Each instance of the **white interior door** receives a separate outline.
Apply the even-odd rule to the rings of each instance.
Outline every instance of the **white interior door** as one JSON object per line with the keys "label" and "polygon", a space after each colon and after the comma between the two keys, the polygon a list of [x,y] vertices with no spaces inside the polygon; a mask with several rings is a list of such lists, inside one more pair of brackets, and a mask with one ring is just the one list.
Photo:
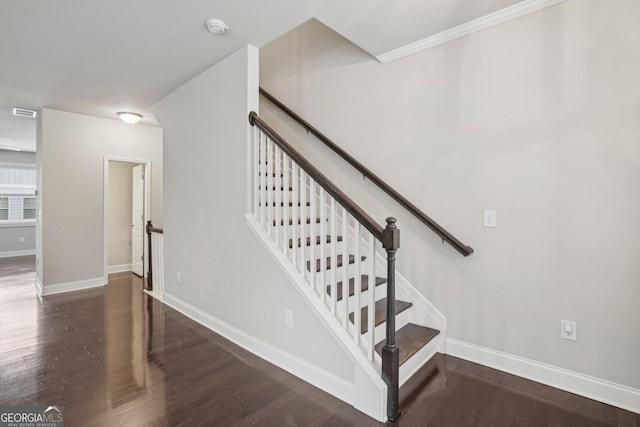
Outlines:
{"label": "white interior door", "polygon": [[132,272],[140,276],[144,276],[144,264],[143,260],[144,248],[144,165],[138,165],[133,168],[132,193],[132,245]]}

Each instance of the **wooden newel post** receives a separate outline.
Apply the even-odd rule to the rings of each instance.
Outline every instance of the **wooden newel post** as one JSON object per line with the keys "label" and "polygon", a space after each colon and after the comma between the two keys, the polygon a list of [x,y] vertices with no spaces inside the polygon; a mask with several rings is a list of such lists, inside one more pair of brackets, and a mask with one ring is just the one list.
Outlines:
{"label": "wooden newel post", "polygon": [[388,387],[387,402],[387,416],[390,421],[394,421],[400,416],[399,405],[399,350],[395,343],[395,259],[396,252],[399,247],[400,230],[396,228],[396,219],[392,217],[386,219],[387,224],[383,234],[383,246],[386,250],[387,254],[387,306],[386,339],[384,347],[382,349],[382,377]]}
{"label": "wooden newel post", "polygon": [[146,229],[148,244],[148,263],[147,284],[146,288],[149,292],[153,290],[152,279],[152,244],[151,235],[152,221],[148,220],[146,225]]}

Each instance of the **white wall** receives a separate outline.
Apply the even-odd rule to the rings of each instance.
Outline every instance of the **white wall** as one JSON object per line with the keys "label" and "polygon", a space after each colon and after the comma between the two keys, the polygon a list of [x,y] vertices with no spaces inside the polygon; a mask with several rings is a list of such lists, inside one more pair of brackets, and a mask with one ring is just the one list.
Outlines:
{"label": "white wall", "polygon": [[132,173],[133,169],[137,164],[133,163],[116,161],[110,161],[109,166],[108,203],[108,267],[114,267],[132,263],[131,227],[128,225],[132,223]]}
{"label": "white wall", "polygon": [[[568,0],[560,4],[383,66],[350,43],[314,21],[261,49],[261,85],[308,120],[477,252],[465,259],[370,185],[275,112],[270,114],[268,102],[261,102],[261,113],[283,136],[299,135],[298,146],[380,220],[391,214],[398,216],[402,236],[398,269],[447,316],[449,337],[640,389],[640,310],[640,262],[640,143],[640,84],[640,30],[634,17],[640,13],[640,4],[633,0],[611,3],[592,0]],[[576,320],[578,342],[560,340],[560,319]],[[482,228],[482,210],[497,209],[497,229]]]}
{"label": "white wall", "polygon": [[[242,336],[257,340],[285,354],[292,355],[348,381],[354,382],[354,365],[338,347],[325,328],[312,313],[292,284],[248,227],[244,215],[246,211],[248,112],[257,108],[258,52],[253,46],[246,46],[180,87],[153,107],[154,114],[163,126],[165,175],[164,190],[165,300],[206,322],[228,325]],[[284,322],[284,309],[291,309],[294,314],[294,328],[286,328]],[[177,283],[177,272],[181,272],[181,283]]]}
{"label": "white wall", "polygon": [[103,165],[105,156],[140,160],[147,159],[152,162],[151,201],[151,217],[157,226],[162,226],[162,128],[142,125],[129,125],[118,121],[43,108],[38,147],[38,172],[42,175],[38,180],[41,186],[42,222],[37,224],[38,233],[42,233],[42,253],[43,271],[38,276],[47,292],[75,289],[104,282],[104,221],[103,190],[104,186]]}
{"label": "white wall", "polygon": [[[12,225],[8,226],[0,223],[0,257],[7,256],[14,256],[20,254],[35,254],[35,225],[19,226]],[[31,152],[19,152],[4,150],[0,150],[0,166],[7,165],[22,165],[35,167],[36,159],[35,153]],[[24,242],[20,242],[20,238],[24,238]]]}

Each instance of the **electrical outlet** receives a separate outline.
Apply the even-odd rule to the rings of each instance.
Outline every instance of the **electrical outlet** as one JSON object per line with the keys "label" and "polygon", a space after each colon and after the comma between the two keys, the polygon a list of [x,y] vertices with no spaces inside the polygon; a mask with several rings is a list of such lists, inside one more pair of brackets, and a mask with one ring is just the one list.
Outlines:
{"label": "electrical outlet", "polygon": [[567,320],[562,319],[561,322],[561,332],[560,337],[567,340],[576,341],[577,339],[577,329],[575,321]]}
{"label": "electrical outlet", "polygon": [[178,271],[176,274],[176,276],[177,284],[181,284],[182,280],[181,272]]}
{"label": "electrical outlet", "polygon": [[495,228],[496,226],[496,211],[494,210],[484,210],[483,215],[483,226],[486,228]]}
{"label": "electrical outlet", "polygon": [[25,238],[23,237],[19,237],[19,243],[23,243],[25,242]]}
{"label": "electrical outlet", "polygon": [[293,313],[291,310],[287,309],[285,309],[285,325],[288,327],[293,328]]}

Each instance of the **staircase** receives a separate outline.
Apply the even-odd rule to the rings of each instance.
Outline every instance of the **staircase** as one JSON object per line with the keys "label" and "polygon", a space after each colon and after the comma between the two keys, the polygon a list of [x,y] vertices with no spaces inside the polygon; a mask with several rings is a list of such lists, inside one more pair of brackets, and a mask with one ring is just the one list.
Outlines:
{"label": "staircase", "polygon": [[254,139],[251,151],[251,209],[246,220],[319,315],[352,356],[362,375],[356,374],[355,393],[373,397],[364,402],[355,396],[350,403],[379,420],[395,420],[399,415],[398,388],[436,353],[444,351],[445,318],[417,290],[395,271],[395,255],[399,245],[399,233],[394,218],[388,218],[386,226],[381,226],[334,185],[255,114],[251,113],[250,122],[254,127]]}
{"label": "staircase", "polygon": [[[348,267],[344,266],[342,255],[338,255],[334,268],[331,261],[331,257],[327,257],[324,266],[321,259],[317,258],[315,263],[307,261],[306,274],[321,274],[324,268],[326,278],[343,276],[343,270],[347,267],[348,285],[348,291],[343,286],[344,281],[337,281],[336,288],[337,310],[342,313],[348,307],[349,328],[356,329],[356,318],[355,313],[356,307],[360,306],[359,327],[362,342],[368,342],[369,322],[373,323],[375,351],[380,356],[384,342],[387,319],[387,302],[386,273],[376,276],[371,280],[367,274],[361,274],[356,281],[355,254],[349,254]],[[412,319],[416,317],[413,307],[414,303],[396,298],[394,308],[396,339],[396,345],[400,350],[399,364],[401,368],[410,358],[433,340],[440,333],[436,329],[412,323]],[[310,238],[306,239],[306,247],[301,246],[298,238],[298,248],[317,253],[322,252],[320,245],[329,245],[332,236],[327,236],[326,241],[320,242],[320,236],[315,239],[315,251],[310,248]],[[356,302],[356,293],[360,293],[360,300],[365,301],[374,298],[374,315],[370,320],[368,304],[363,307]],[[370,260],[365,256],[360,256],[361,268],[367,272]],[[332,285],[325,285],[325,300],[330,302],[332,293]],[[343,236],[337,235],[338,242],[342,241]],[[348,298],[350,302],[344,305],[343,301]],[[330,252],[330,248],[326,247],[325,252]],[[359,289],[354,285],[358,281]],[[409,296],[405,296],[405,300],[410,300]]]}

